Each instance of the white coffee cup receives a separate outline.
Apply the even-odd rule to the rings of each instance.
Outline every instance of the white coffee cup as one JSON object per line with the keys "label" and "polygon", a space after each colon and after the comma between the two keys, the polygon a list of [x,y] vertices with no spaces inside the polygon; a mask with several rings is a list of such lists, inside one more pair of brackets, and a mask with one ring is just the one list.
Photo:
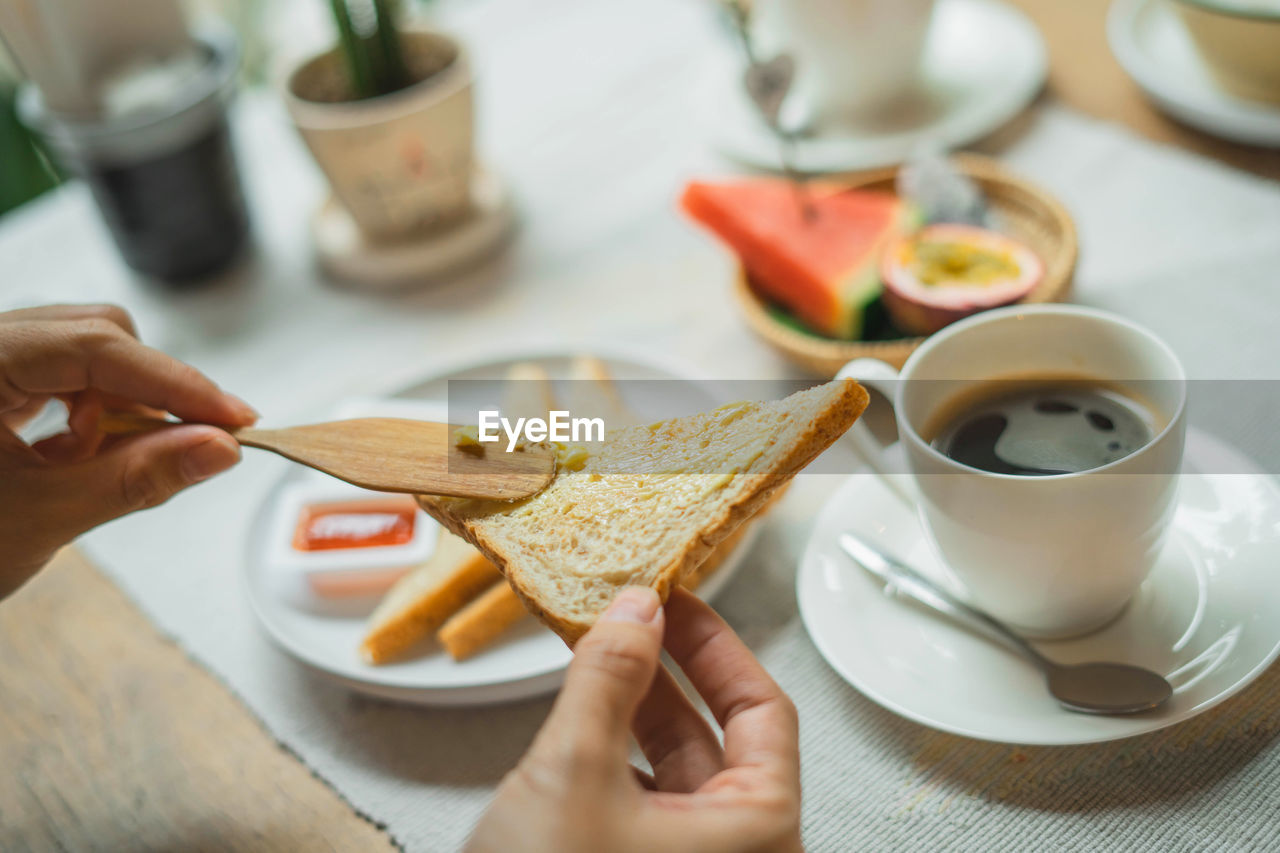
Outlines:
{"label": "white coffee cup", "polygon": [[[1149,331],[1123,318],[1080,306],[1040,305],[996,309],[959,321],[924,341],[899,372],[874,358],[851,361],[837,374],[870,384],[891,399],[920,517],[935,550],[974,604],[1025,635],[1040,638],[1072,637],[1101,627],[1118,616],[1156,562],[1174,512],[1185,433],[1186,376],[1173,350]],[[1059,375],[1065,373],[1091,377],[1134,392],[1161,419],[1155,437],[1140,449],[1112,463],[1080,472],[1045,476],[1022,476],[987,472],[954,461],[929,444],[923,435],[933,417],[967,387],[1014,376]],[[865,456],[883,470],[883,448],[860,423],[850,434]]]}
{"label": "white coffee cup", "polygon": [[753,21],[753,34],[764,58],[783,52],[793,55],[798,72],[792,97],[799,101],[808,124],[848,125],[882,112],[918,86],[927,36],[935,0],[760,0]]}

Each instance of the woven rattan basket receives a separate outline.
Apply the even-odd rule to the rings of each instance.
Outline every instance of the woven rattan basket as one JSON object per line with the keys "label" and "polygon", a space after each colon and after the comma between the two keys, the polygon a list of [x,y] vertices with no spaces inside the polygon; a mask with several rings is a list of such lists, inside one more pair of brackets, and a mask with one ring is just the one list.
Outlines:
{"label": "woven rattan basket", "polygon": [[[1010,173],[994,160],[972,155],[958,155],[952,161],[979,184],[999,221],[1001,230],[1032,248],[1046,265],[1044,279],[1021,302],[1030,303],[1065,301],[1069,295],[1078,253],[1076,230],[1065,208],[1051,195]],[[886,341],[837,341],[809,335],[791,328],[774,319],[740,267],[734,292],[752,330],[788,359],[817,374],[832,377],[848,360],[870,356],[900,367],[924,338],[917,337]],[[850,187],[893,192],[897,166],[838,178]]]}

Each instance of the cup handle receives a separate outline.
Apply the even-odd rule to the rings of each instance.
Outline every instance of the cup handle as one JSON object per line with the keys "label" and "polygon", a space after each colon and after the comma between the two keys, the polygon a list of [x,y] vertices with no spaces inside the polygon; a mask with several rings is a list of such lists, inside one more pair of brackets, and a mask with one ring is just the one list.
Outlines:
{"label": "cup handle", "polygon": [[[863,421],[858,419],[845,435],[859,457],[876,476],[898,497],[908,506],[914,508],[917,503],[906,478],[895,476],[889,470],[885,460],[886,445],[879,441]],[[836,374],[835,379],[853,379],[880,392],[893,405],[899,372],[890,365],[875,358],[859,358],[846,363]]]}

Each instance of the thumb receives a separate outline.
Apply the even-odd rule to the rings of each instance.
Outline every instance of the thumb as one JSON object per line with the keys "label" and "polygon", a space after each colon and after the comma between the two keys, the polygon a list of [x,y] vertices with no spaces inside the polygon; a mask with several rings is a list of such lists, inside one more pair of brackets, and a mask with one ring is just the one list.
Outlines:
{"label": "thumb", "polygon": [[660,661],[664,617],[658,593],[647,587],[628,587],[621,591],[598,619],[594,627],[577,642],[561,692],[534,749],[555,750],[562,758],[599,761],[624,768],[629,747],[631,722],[642,698],[648,691]]}
{"label": "thumb", "polygon": [[66,525],[66,539],[71,538],[98,525],[131,512],[159,505],[184,488],[229,468],[240,459],[240,450],[236,441],[226,432],[211,426],[184,425],[156,430],[127,439],[83,462],[58,467],[49,475],[50,486],[57,489],[58,496],[48,511],[59,525]]}

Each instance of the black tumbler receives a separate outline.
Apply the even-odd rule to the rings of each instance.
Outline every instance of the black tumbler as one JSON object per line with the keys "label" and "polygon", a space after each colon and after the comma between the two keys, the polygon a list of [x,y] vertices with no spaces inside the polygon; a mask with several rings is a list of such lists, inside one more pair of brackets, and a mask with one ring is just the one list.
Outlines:
{"label": "black tumbler", "polygon": [[169,102],[118,118],[91,120],[47,111],[34,87],[27,86],[19,102],[23,120],[39,134],[63,168],[85,180],[126,263],[136,271],[174,285],[198,281],[228,266],[242,252],[248,233],[248,220],[229,132],[227,108],[240,55],[234,38],[220,33],[201,35],[195,42],[204,60],[199,72]]}

